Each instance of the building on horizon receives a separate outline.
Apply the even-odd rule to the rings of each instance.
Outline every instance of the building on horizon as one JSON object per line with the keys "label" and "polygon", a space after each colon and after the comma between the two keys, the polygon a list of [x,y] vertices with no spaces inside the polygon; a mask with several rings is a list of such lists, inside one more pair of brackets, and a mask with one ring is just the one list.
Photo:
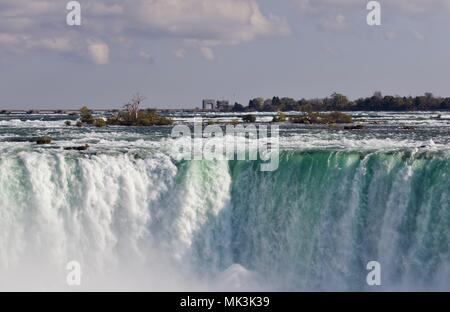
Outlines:
{"label": "building on horizon", "polygon": [[205,110],[215,110],[216,108],[216,101],[214,100],[208,99],[204,99],[202,105],[202,109]]}
{"label": "building on horizon", "polygon": [[219,111],[223,111],[225,112],[230,110],[230,102],[227,100],[218,100],[216,104],[216,109]]}
{"label": "building on horizon", "polygon": [[220,111],[229,111],[231,107],[230,106],[230,102],[227,100],[220,100],[204,99],[202,103],[202,108],[203,110]]}

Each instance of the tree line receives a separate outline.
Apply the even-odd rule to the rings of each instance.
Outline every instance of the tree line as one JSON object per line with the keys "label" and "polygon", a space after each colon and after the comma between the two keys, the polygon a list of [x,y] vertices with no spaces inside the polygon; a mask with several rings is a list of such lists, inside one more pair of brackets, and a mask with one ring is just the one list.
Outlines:
{"label": "tree line", "polygon": [[424,95],[415,97],[409,96],[384,96],[379,92],[375,92],[373,96],[350,101],[347,96],[338,93],[334,93],[330,96],[325,98],[296,100],[291,98],[285,97],[282,98],[276,97],[269,99],[259,98],[251,99],[247,107],[237,103],[230,107],[230,111],[239,112],[272,111],[300,111],[304,112],[321,111],[409,111],[432,110],[450,110],[450,98],[436,97],[431,93],[425,93]]}

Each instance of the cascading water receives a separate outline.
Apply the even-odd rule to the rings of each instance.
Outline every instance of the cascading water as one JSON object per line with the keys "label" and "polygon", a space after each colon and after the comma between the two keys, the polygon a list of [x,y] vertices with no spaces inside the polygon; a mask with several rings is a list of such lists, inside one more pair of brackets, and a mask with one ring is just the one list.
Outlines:
{"label": "cascading water", "polygon": [[234,261],[242,264],[248,269],[263,273],[267,278],[284,289],[323,290],[369,290],[366,281],[366,264],[371,261],[380,261],[383,271],[383,286],[389,289],[424,289],[449,287],[450,205],[450,160],[448,156],[425,152],[418,153],[404,152],[381,153],[331,152],[286,153],[282,155],[279,171],[269,174],[261,173],[252,169],[251,164],[237,164],[233,167],[232,216],[232,241]]}
{"label": "cascading water", "polygon": [[317,150],[305,151],[282,151],[279,168],[274,172],[261,172],[257,161],[188,161],[176,162],[161,152],[135,153],[101,153],[85,155],[48,150],[25,150],[2,153],[0,160],[0,289],[65,289],[66,264],[73,260],[80,262],[83,269],[83,287],[88,289],[205,290],[221,289],[280,290],[371,290],[366,283],[366,263],[378,260],[382,266],[382,289],[450,289],[450,156],[445,152],[426,150],[402,150],[383,152]]}

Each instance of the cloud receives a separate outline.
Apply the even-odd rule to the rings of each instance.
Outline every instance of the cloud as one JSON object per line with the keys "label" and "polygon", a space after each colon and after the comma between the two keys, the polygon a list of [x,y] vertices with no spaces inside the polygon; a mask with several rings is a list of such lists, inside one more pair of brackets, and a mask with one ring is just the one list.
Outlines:
{"label": "cloud", "polygon": [[108,45],[102,42],[93,42],[89,43],[88,48],[89,54],[92,60],[95,64],[102,65],[107,64],[109,61],[109,49]]}
{"label": "cloud", "polygon": [[202,47],[200,48],[201,52],[205,58],[209,60],[213,60],[215,58],[214,53],[212,49],[208,47]]}
{"label": "cloud", "polygon": [[317,13],[324,10],[347,8],[351,6],[357,7],[357,5],[363,5],[364,8],[367,3],[367,0],[291,0],[296,3],[301,12],[310,13]]}
{"label": "cloud", "polygon": [[338,15],[328,19],[326,19],[322,22],[321,27],[325,30],[335,32],[343,31],[347,29],[348,27],[347,21],[345,16],[341,14],[338,14]]}
{"label": "cloud", "polygon": [[[302,12],[309,13],[316,13],[328,10],[342,9],[351,10],[351,9],[358,10],[365,9],[368,2],[368,0],[292,0]],[[382,6],[391,9],[399,10],[405,13],[423,13],[443,9],[450,9],[450,0],[379,0]]]}
{"label": "cloud", "polygon": [[393,40],[397,38],[397,32],[392,30],[386,30],[384,33],[384,38],[387,40]]}
{"label": "cloud", "polygon": [[65,37],[54,37],[52,38],[44,38],[34,43],[35,44],[40,48],[46,50],[54,51],[57,52],[65,52],[72,51],[74,48],[69,38]]}
{"label": "cloud", "polygon": [[180,49],[176,49],[174,52],[175,57],[179,59],[184,59],[186,55],[186,49],[182,48],[178,48]]}
{"label": "cloud", "polygon": [[413,37],[418,40],[424,40],[425,38],[425,36],[420,32],[416,30],[413,30],[412,33]]}
{"label": "cloud", "polygon": [[18,43],[19,42],[19,38],[16,38],[18,37],[7,33],[0,33],[0,44],[3,45],[13,45]]}
{"label": "cloud", "polygon": [[137,0],[135,5],[130,7],[129,13],[139,28],[150,30],[164,36],[198,40],[215,40],[225,43],[237,43],[254,40],[257,36],[272,35],[284,35],[290,33],[286,21],[271,15],[267,17],[262,14],[257,3],[253,0],[155,0],[151,1],[145,0]]}
{"label": "cloud", "polygon": [[[367,35],[367,31],[374,28],[365,27],[365,18],[368,13],[367,6],[370,0],[291,0],[296,6],[304,23],[309,24],[316,25],[318,29],[329,33],[344,32],[362,37]],[[380,28],[383,33],[385,39],[390,40],[400,37],[411,37],[411,32],[402,30],[408,23],[416,21],[420,18],[421,21],[428,20],[431,14],[442,11],[450,14],[450,0],[380,0],[384,28]],[[424,34],[417,32],[413,33],[413,37],[419,40],[426,38]],[[426,28],[422,30],[426,33]]]}
{"label": "cloud", "polygon": [[151,63],[154,63],[155,61],[152,55],[149,53],[145,51],[140,51],[139,53],[139,57],[144,60]]}
{"label": "cloud", "polygon": [[92,15],[97,16],[112,16],[116,15],[116,16],[120,15],[124,13],[124,8],[122,4],[116,3],[108,3],[105,1],[98,1],[94,2],[89,2],[85,5],[83,1],[82,8],[83,8]]}
{"label": "cloud", "polygon": [[393,1],[388,3],[391,7],[399,9],[405,12],[412,13],[424,13],[441,10],[442,9],[450,9],[450,0],[395,0],[391,0]]}
{"label": "cloud", "polygon": [[[19,52],[25,53],[37,48],[59,53],[74,53],[80,56],[86,56],[96,64],[103,64],[107,63],[110,50],[122,45],[128,47],[136,42],[166,38],[183,43],[190,42],[189,46],[199,46],[206,47],[202,53],[209,58],[214,55],[210,47],[214,45],[235,45],[255,40],[263,36],[283,36],[291,33],[286,20],[270,14],[263,14],[256,0],[128,0],[124,1],[114,0],[85,0],[81,2],[82,27],[70,27],[65,24],[66,1],[42,0],[0,0],[0,40],[8,44],[8,48],[0,46],[0,51]],[[87,38],[91,38],[100,43],[93,44],[88,42]],[[27,37],[27,41],[19,39]],[[68,51],[70,46],[74,51]],[[185,53],[178,53],[178,57]]]}

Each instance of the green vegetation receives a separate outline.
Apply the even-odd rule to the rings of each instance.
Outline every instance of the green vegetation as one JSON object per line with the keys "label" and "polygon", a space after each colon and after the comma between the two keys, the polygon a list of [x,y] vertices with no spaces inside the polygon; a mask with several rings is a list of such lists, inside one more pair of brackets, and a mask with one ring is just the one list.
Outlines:
{"label": "green vegetation", "polygon": [[219,121],[215,120],[207,120],[207,124],[208,126],[215,125],[219,124]]}
{"label": "green vegetation", "polygon": [[170,125],[174,123],[171,119],[164,117],[158,115],[155,110],[149,110],[139,111],[137,116],[131,115],[127,112],[121,112],[114,116],[109,118],[106,122],[107,125],[134,126],[159,126]]}
{"label": "green vegetation", "polygon": [[415,97],[395,96],[384,96],[379,92],[375,92],[373,96],[365,98],[361,98],[353,101],[349,100],[346,96],[338,93],[333,93],[330,97],[319,99],[305,99],[297,100],[285,97],[284,98],[274,97],[272,99],[256,98],[249,101],[249,105],[246,107],[238,103],[233,106],[233,112],[243,112],[266,111],[274,112],[297,111],[305,112],[336,111],[407,111],[430,110],[450,110],[450,98],[435,97],[430,93],[425,93],[424,95]]}
{"label": "green vegetation", "polygon": [[80,119],[76,124],[77,127],[81,127],[85,124],[92,125],[99,128],[109,125],[126,126],[161,126],[173,124],[173,120],[159,115],[156,110],[148,109],[143,110],[140,108],[144,98],[138,94],[132,98],[131,102],[126,104],[121,111],[117,110],[114,115],[110,117],[106,120],[102,118],[94,118],[91,111],[86,107],[80,108]]}
{"label": "green vegetation", "polygon": [[80,119],[82,123],[91,124],[93,124],[95,120],[93,116],[92,117],[92,112],[85,106],[80,109]]}
{"label": "green vegetation", "polygon": [[119,112],[115,115],[111,117],[106,121],[107,125],[135,126],[160,126],[169,125],[173,124],[173,120],[169,118],[164,117],[157,114],[156,110],[149,109],[141,110],[140,107],[144,99],[143,97],[138,94],[132,98],[131,102],[124,106],[124,110]]}
{"label": "green vegetation", "polygon": [[349,115],[341,112],[323,113],[311,112],[303,116],[297,116],[289,118],[292,123],[307,124],[346,124],[353,123],[353,118]]}
{"label": "green vegetation", "polygon": [[98,128],[101,128],[106,126],[107,125],[106,121],[102,118],[96,118],[94,121],[93,125]]}
{"label": "green vegetation", "polygon": [[286,114],[282,113],[284,112],[279,112],[277,116],[274,117],[272,122],[276,123],[281,122],[285,122],[287,119]]}
{"label": "green vegetation", "polygon": [[340,124],[349,123],[353,123],[353,119],[350,115],[340,112],[333,112],[329,114],[321,114],[323,119],[324,117],[327,123],[333,123]]}

